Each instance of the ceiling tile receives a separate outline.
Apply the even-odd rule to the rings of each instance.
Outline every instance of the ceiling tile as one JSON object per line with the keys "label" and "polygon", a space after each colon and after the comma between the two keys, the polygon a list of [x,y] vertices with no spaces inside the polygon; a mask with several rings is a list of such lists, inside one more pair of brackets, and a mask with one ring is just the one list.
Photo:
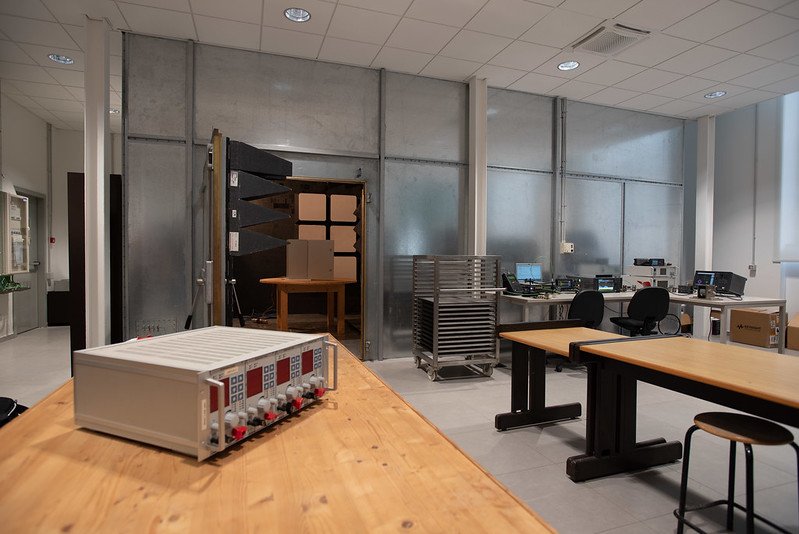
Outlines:
{"label": "ceiling tile", "polygon": [[123,0],[127,3],[159,8],[189,13],[191,11],[188,0]]}
{"label": "ceiling tile", "polygon": [[672,98],[681,98],[685,96],[712,86],[715,82],[694,77],[687,76],[676,81],[650,91],[651,93]]}
{"label": "ceiling tile", "polygon": [[561,8],[582,13],[596,16],[603,19],[615,17],[637,3],[640,0],[567,0],[560,5]]}
{"label": "ceiling tile", "polygon": [[548,93],[565,82],[564,79],[536,73],[529,73],[508,87],[510,89],[540,94],[544,94]]}
{"label": "ceiling tile", "polygon": [[84,73],[81,71],[62,69],[53,67],[49,67],[44,69],[60,84],[78,87],[84,87]]}
{"label": "ceiling tile", "polygon": [[21,81],[45,83],[55,84],[57,82],[40,66],[4,62],[0,62],[0,78],[7,80],[17,80]]}
{"label": "ceiling tile", "polygon": [[516,81],[526,74],[526,71],[512,69],[491,65],[484,65],[474,73],[474,77],[485,78],[488,86],[495,87],[504,88]]}
{"label": "ceiling tile", "polygon": [[560,9],[555,9],[535,25],[519,39],[558,48],[563,48],[579,39],[601,23],[603,19],[594,16],[576,13]]}
{"label": "ceiling tile", "polygon": [[38,97],[58,98],[68,100],[74,100],[74,96],[61,85],[29,82],[25,81],[15,81],[14,86],[22,93],[31,97]]}
{"label": "ceiling tile", "polygon": [[4,61],[16,63],[33,64],[37,63],[29,56],[15,43],[11,41],[0,40],[0,61]]}
{"label": "ceiling tile", "polygon": [[763,15],[765,11],[749,6],[733,2],[729,0],[719,0],[719,1],[675,24],[665,30],[667,34],[699,42],[705,42],[724,33]]}
{"label": "ceiling tile", "polygon": [[68,93],[73,96],[76,100],[81,101],[85,101],[85,90],[81,87],[65,87]]}
{"label": "ceiling tile", "polygon": [[799,76],[794,76],[794,77],[771,84],[762,87],[762,89],[770,92],[774,92],[778,93],[787,94],[799,91]]}
{"label": "ceiling tile", "polygon": [[127,28],[127,24],[115,2],[104,0],[43,0],[43,2],[60,23],[84,27],[85,23],[85,14],[97,19],[102,18],[108,19],[115,28]]}
{"label": "ceiling tile", "polygon": [[[605,61],[604,57],[598,55],[582,52],[561,52],[561,53],[543,63],[534,70],[541,74],[550,75],[565,78],[575,78]],[[569,71],[562,71],[557,68],[561,62],[575,60],[579,62],[580,66],[576,69]]]}
{"label": "ceiling tile", "polygon": [[658,69],[685,74],[692,74],[728,59],[735,55],[735,52],[707,45],[699,45],[699,46],[663,62],[658,65]]}
{"label": "ceiling tile", "polygon": [[528,71],[534,69],[545,61],[559,53],[559,49],[535,44],[516,41],[494,57],[489,64]]}
{"label": "ceiling tile", "polygon": [[405,73],[418,74],[421,70],[433,57],[433,55],[405,50],[398,49],[385,46],[380,51],[372,63],[372,67],[377,68],[384,68],[388,70]]}
{"label": "ceiling tile", "polygon": [[321,60],[331,61],[353,65],[365,66],[369,66],[376,56],[380,49],[379,45],[363,43],[330,37],[326,37],[324,41],[318,57]]}
{"label": "ceiling tile", "polygon": [[136,32],[197,40],[191,14],[137,5],[120,3],[119,6],[131,29]]}
{"label": "ceiling tile", "polygon": [[799,66],[791,65],[784,63],[778,63],[733,79],[729,81],[734,84],[752,88],[758,88],[795,76],[799,74]]}
{"label": "ceiling tile", "polygon": [[202,15],[244,22],[257,23],[262,19],[263,0],[225,0],[223,3],[218,0],[190,0],[192,11],[195,15]]}
{"label": "ceiling tile", "polygon": [[642,94],[625,101],[620,104],[622,107],[639,110],[649,110],[653,108],[670,102],[672,99],[656,95],[648,94]]}
{"label": "ceiling tile", "polygon": [[623,81],[615,84],[616,87],[629,90],[641,92],[648,92],[656,88],[680,79],[682,75],[650,68]]}
{"label": "ceiling tile", "polygon": [[549,6],[556,7],[562,4],[564,0],[536,0],[536,3],[543,4]]}
{"label": "ceiling tile", "polygon": [[583,82],[578,80],[570,80],[565,83],[549,91],[549,94],[570,99],[580,100],[601,90],[605,89],[605,86],[596,84]]}
{"label": "ceiling tile", "polygon": [[[715,105],[721,105],[727,107],[734,107],[726,105],[726,101],[736,96],[749,92],[748,88],[738,86],[727,83],[722,84],[717,84],[694,93],[683,97],[683,100],[693,101],[700,105],[711,103]],[[726,95],[711,99],[704,96],[717,91],[724,91]]]}
{"label": "ceiling tile", "polygon": [[84,120],[84,116],[83,111],[73,111],[51,110],[47,110],[49,111],[58,118],[65,121],[78,123]]}
{"label": "ceiling tile", "polygon": [[42,107],[50,111],[66,111],[83,113],[83,103],[71,100],[55,99],[43,97],[33,97],[32,99]]}
{"label": "ceiling tile", "polygon": [[438,56],[432,59],[428,64],[420,73],[422,75],[459,81],[463,81],[470,77],[481,65],[481,63]]}
{"label": "ceiling tile", "polygon": [[615,18],[618,22],[635,27],[652,30],[662,30],[674,24],[713,3],[716,0],[643,0]]}
{"label": "ceiling tile", "polygon": [[463,60],[476,61],[483,63],[487,62],[499,52],[508,46],[512,41],[511,39],[467,30],[462,30],[448,43],[440,53],[444,56]]}
{"label": "ceiling tile", "polygon": [[[309,21],[301,23],[294,22],[286,18],[284,13],[287,8],[297,7],[297,0],[264,0],[263,25],[273,27],[281,28],[286,30],[324,35],[331,27],[331,18],[335,10],[344,10],[346,14],[352,11],[361,11],[354,8],[339,6],[337,9],[335,4],[318,0],[302,0],[302,8],[306,9],[311,16]],[[351,26],[347,26],[348,31],[355,32],[350,35],[334,35],[338,37],[351,38],[351,35],[356,35],[358,30]],[[336,25],[340,26],[346,22],[346,16],[344,20],[340,20]],[[368,27],[362,29],[368,32]]]}
{"label": "ceiling tile", "polygon": [[0,17],[0,30],[12,40],[18,43],[28,43],[74,50],[79,48],[77,45],[65,30],[58,23],[48,22],[4,15]]}
{"label": "ceiling tile", "polygon": [[21,94],[7,94],[4,92],[2,93],[18,104],[29,109],[34,108],[41,108],[41,105],[29,97]]}
{"label": "ceiling tile", "polygon": [[799,0],[796,0],[776,11],[780,14],[788,16],[795,18],[799,18]]}
{"label": "ceiling tile", "polygon": [[589,102],[599,104],[612,106],[639,95],[639,93],[611,87],[604,89],[585,98],[582,100]]}
{"label": "ceiling tile", "polygon": [[462,27],[481,9],[487,0],[414,0],[404,16],[421,20],[460,27]]}
{"label": "ceiling tile", "polygon": [[795,56],[784,61],[787,63],[795,65],[799,65],[799,55]]}
{"label": "ceiling tile", "polygon": [[391,34],[385,44],[389,46],[426,53],[436,54],[454,37],[458,30],[452,27],[418,20],[403,18]]}
{"label": "ceiling tile", "polygon": [[772,92],[754,89],[725,99],[724,101],[724,105],[736,108],[746,107],[752,104],[765,101],[782,95],[777,92]]}
{"label": "ceiling tile", "polygon": [[791,0],[736,0],[740,3],[746,4],[763,9],[766,9],[772,11],[785,6],[791,2]]}
{"label": "ceiling tile", "polygon": [[720,63],[702,70],[700,74],[704,78],[719,81],[726,81],[772,64],[771,60],[766,59],[744,54],[740,54]]}
{"label": "ceiling tile", "polygon": [[16,87],[12,81],[6,80],[2,80],[0,87],[3,94],[16,95],[18,94],[21,95],[25,93]]}
{"label": "ceiling tile", "polygon": [[650,109],[650,111],[660,113],[684,116],[685,113],[696,108],[696,103],[682,100],[672,100],[672,101]]}
{"label": "ceiling tile", "polygon": [[552,8],[521,0],[490,0],[465,27],[469,29],[516,39],[550,12]]}
{"label": "ceiling tile", "polygon": [[[257,50],[259,45],[261,29],[260,25],[208,17],[199,15],[194,15],[195,24],[200,42],[238,48],[252,49]],[[258,16],[253,20],[259,20]]]}
{"label": "ceiling tile", "polygon": [[[62,24],[64,28],[78,45],[81,50],[85,51],[85,28],[81,26]],[[122,56],[122,32],[117,30],[109,31],[109,51],[110,55]]]}
{"label": "ceiling tile", "polygon": [[53,113],[40,107],[38,108],[27,108],[29,111],[44,121],[53,124],[58,123],[63,124]]}
{"label": "ceiling tile", "polygon": [[757,19],[722,35],[712,40],[710,44],[742,52],[758,47],[799,30],[799,20],[771,13],[769,13]]}
{"label": "ceiling tile", "polygon": [[577,77],[580,81],[605,85],[607,86],[616,84],[628,78],[645,70],[645,67],[640,66],[613,60],[607,60]]}
{"label": "ceiling tile", "polygon": [[[27,44],[19,44],[20,47],[41,66],[46,67],[53,67],[61,69],[83,71],[85,64],[84,53],[76,50],[70,50],[44,46]],[[70,65],[65,65],[59,64],[49,59],[48,54],[55,53],[67,56],[73,59],[74,63]]]}
{"label": "ceiling tile", "polygon": [[393,15],[344,6],[338,6],[332,19],[327,36],[352,39],[355,35],[359,41],[383,45],[401,18]]}
{"label": "ceiling tile", "polygon": [[403,15],[411,4],[413,0],[339,0],[339,4],[340,4],[393,14],[398,15]]}
{"label": "ceiling tile", "polygon": [[799,31],[749,51],[749,54],[779,61],[783,61],[794,56],[799,49]]}
{"label": "ceiling tile", "polygon": [[50,13],[39,0],[2,0],[0,3],[0,14],[6,14],[47,21],[56,21]]}
{"label": "ceiling tile", "polygon": [[686,112],[686,116],[693,118],[697,118],[705,116],[714,116],[723,114],[728,112],[732,109],[714,104],[703,106],[690,111]]}
{"label": "ceiling tile", "polygon": [[696,43],[665,35],[656,34],[647,39],[639,42],[627,49],[616,55],[615,58],[628,62],[645,66],[651,67],[691,49],[695,47]]}
{"label": "ceiling tile", "polygon": [[312,58],[316,58],[320,49],[323,40],[323,36],[308,33],[291,31],[278,28],[262,27],[261,48],[262,51],[297,57]]}

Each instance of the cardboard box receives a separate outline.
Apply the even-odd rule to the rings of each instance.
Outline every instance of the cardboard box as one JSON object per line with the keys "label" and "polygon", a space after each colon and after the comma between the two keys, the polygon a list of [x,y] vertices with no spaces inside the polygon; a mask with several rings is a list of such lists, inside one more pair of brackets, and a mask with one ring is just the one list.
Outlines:
{"label": "cardboard box", "polygon": [[328,280],[333,278],[334,254],[332,240],[311,240],[289,239],[287,243],[286,277],[292,279]]}
{"label": "cardboard box", "polygon": [[732,308],[730,314],[730,341],[768,348],[776,348],[779,331],[779,313],[757,308]]}
{"label": "cardboard box", "polygon": [[788,349],[799,350],[799,314],[796,314],[788,323],[786,329],[786,346]]}

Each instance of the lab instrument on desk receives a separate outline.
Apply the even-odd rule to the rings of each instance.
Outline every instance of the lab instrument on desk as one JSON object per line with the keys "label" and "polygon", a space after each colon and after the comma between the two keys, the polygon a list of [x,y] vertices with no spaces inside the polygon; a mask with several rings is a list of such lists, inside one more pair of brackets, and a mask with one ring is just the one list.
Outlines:
{"label": "lab instrument on desk", "polygon": [[716,293],[722,295],[727,295],[742,296],[744,293],[744,289],[747,278],[728,271],[695,271],[693,284],[695,288],[702,286],[715,286]]}
{"label": "lab instrument on desk", "polygon": [[543,280],[543,267],[541,263],[515,263],[515,275],[518,280],[526,282],[535,282]]}
{"label": "lab instrument on desk", "polygon": [[306,334],[224,327],[209,327],[130,342],[76,351],[74,355],[74,381],[75,419],[78,426],[174,450],[203,460],[319,401],[327,389],[329,347],[334,351],[333,390],[337,385],[337,345],[328,341],[328,335]]}
{"label": "lab instrument on desk", "polygon": [[635,265],[626,267],[625,280],[625,285],[631,286],[637,289],[645,287],[661,287],[666,289],[677,286],[678,267],[672,265],[656,266]]}

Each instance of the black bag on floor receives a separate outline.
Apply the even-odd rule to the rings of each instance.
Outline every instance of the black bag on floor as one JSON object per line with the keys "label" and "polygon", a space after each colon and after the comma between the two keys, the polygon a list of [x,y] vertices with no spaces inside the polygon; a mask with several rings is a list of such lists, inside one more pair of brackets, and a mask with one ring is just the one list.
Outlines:
{"label": "black bag on floor", "polygon": [[7,423],[25,411],[27,407],[19,404],[13,399],[5,397],[0,397],[0,427],[3,427]]}

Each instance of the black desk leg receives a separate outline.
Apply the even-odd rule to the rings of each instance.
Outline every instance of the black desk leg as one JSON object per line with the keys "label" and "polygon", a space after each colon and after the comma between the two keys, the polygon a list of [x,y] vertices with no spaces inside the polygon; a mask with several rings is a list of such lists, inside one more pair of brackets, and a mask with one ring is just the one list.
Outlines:
{"label": "black desk leg", "polygon": [[567,458],[567,475],[576,482],[624,472],[642,469],[678,460],[683,455],[680,441],[668,442],[661,438],[636,443],[637,383],[635,378],[616,371],[612,363],[605,361],[598,361],[588,365],[588,396],[586,450],[585,454]]}
{"label": "black desk leg", "polygon": [[496,414],[495,419],[495,427],[499,430],[506,430],[518,427],[579,417],[582,411],[580,403],[574,403],[545,407],[546,351],[529,347],[521,343],[513,342],[512,349],[511,402],[511,412]]}

